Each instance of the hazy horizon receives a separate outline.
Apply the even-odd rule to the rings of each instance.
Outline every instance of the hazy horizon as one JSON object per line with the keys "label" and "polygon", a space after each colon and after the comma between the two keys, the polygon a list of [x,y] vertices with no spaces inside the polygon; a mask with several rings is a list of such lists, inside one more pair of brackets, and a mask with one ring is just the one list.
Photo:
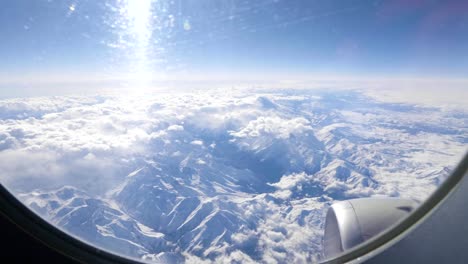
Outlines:
{"label": "hazy horizon", "polygon": [[452,1],[420,1],[408,3],[400,1],[296,1],[264,0],[253,3],[246,1],[212,1],[192,2],[156,0],[132,1],[125,0],[89,1],[20,0],[5,2],[0,14],[2,40],[0,44],[0,88],[5,92],[43,89],[60,93],[60,84],[65,89],[110,89],[129,86],[150,88],[165,86],[158,83],[186,82],[227,83],[255,86],[286,81],[307,83],[317,79],[328,80],[352,79],[366,81],[370,79],[434,79],[467,81],[466,74],[468,67],[468,28],[467,3]]}

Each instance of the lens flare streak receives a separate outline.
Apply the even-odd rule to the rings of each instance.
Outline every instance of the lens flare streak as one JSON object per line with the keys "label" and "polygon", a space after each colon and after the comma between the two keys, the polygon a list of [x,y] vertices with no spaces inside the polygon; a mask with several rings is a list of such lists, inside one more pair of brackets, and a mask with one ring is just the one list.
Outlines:
{"label": "lens flare streak", "polygon": [[152,75],[151,61],[153,60],[152,56],[153,42],[152,44],[153,32],[153,20],[156,16],[152,4],[154,0],[141,0],[137,1],[127,0],[118,0],[116,8],[118,11],[114,18],[114,25],[116,25],[118,38],[118,46],[123,53],[128,63],[126,72],[129,76],[132,83],[136,88],[143,88],[149,85]]}

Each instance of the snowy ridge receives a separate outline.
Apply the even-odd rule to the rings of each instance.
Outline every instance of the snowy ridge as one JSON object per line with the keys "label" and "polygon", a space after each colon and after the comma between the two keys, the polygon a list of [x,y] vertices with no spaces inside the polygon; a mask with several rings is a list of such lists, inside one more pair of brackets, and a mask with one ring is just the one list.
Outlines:
{"label": "snowy ridge", "polygon": [[103,245],[107,248],[123,254],[133,255],[141,255],[146,254],[155,249],[163,249],[167,247],[164,234],[156,232],[150,228],[136,221],[121,211],[111,207],[103,200],[91,198],[75,188],[66,186],[54,192],[36,192],[25,195],[20,195],[20,199],[30,206],[34,210],[42,215],[47,214],[47,219],[58,225],[64,229],[87,241]]}

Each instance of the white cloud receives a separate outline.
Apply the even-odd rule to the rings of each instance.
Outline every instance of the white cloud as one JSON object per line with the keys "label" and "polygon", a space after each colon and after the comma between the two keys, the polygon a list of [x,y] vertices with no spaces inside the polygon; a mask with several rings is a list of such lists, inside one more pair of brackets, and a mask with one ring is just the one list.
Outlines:
{"label": "white cloud", "polygon": [[302,183],[305,183],[310,181],[313,179],[313,175],[307,175],[307,174],[303,172],[301,173],[300,173],[288,175],[281,177],[280,181],[272,184],[271,185],[281,190],[290,190],[295,187]]}
{"label": "white cloud", "polygon": [[183,131],[184,129],[184,127],[180,125],[171,125],[166,129],[169,131]]}
{"label": "white cloud", "polygon": [[196,146],[203,146],[203,141],[199,140],[194,140],[189,143]]}
{"label": "white cloud", "polygon": [[247,126],[236,132],[230,132],[235,137],[244,138],[248,138],[266,136],[272,136],[281,139],[285,139],[289,138],[293,134],[301,134],[308,130],[311,130],[309,123],[306,119],[299,117],[300,118],[287,119],[281,118],[277,116],[269,116],[265,117],[261,116],[254,120],[249,122]]}

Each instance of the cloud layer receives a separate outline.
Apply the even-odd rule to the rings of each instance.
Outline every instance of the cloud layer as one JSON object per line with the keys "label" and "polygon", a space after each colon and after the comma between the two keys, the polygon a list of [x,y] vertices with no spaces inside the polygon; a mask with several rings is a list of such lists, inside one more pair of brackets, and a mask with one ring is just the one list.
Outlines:
{"label": "cloud layer", "polygon": [[[128,247],[127,254],[157,260],[168,260],[283,263],[288,262],[307,263],[320,257],[321,239],[324,215],[332,201],[358,197],[381,196],[403,197],[422,200],[446,177],[464,153],[468,142],[467,113],[463,111],[375,101],[357,92],[347,91],[334,92],[326,91],[285,90],[256,92],[207,90],[194,93],[162,93],[140,96],[49,97],[0,100],[0,181],[16,193],[22,193],[23,200],[53,222],[105,248]],[[105,213],[102,217],[129,224],[121,232],[95,218],[87,234],[79,233],[70,223],[80,224],[78,215],[63,217],[60,212],[74,204],[73,199],[99,205],[93,209]],[[65,199],[55,198],[65,184],[80,194],[73,198]],[[148,233],[161,235],[156,244]],[[141,234],[137,237],[128,236],[131,232]]]}

